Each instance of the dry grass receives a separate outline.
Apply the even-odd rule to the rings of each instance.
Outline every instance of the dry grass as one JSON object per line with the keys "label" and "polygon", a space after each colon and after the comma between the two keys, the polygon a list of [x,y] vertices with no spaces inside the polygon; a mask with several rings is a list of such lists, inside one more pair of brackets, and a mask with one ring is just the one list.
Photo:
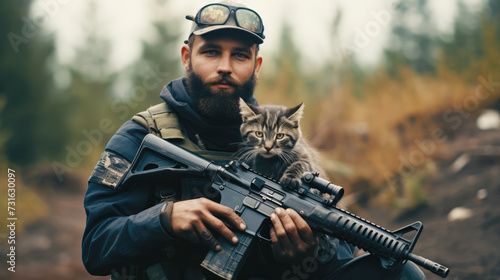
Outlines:
{"label": "dry grass", "polygon": [[[322,104],[314,131],[313,143],[322,149],[325,156],[348,164],[354,168],[354,172],[349,176],[342,178],[347,187],[362,179],[370,185],[365,188],[380,188],[384,186],[391,186],[392,192],[381,199],[384,203],[397,204],[398,199],[404,199],[407,205],[412,207],[425,202],[422,192],[421,178],[433,172],[433,168],[427,168],[437,159],[448,158],[447,145],[447,138],[452,136],[454,131],[458,130],[466,119],[474,117],[482,108],[497,101],[500,96],[500,87],[495,88],[492,92],[483,87],[478,89],[482,79],[488,80],[488,75],[493,75],[492,81],[499,80],[498,72],[484,71],[475,78],[476,82],[472,83],[462,75],[457,75],[443,68],[439,69],[436,76],[421,76],[407,68],[400,68],[400,79],[392,79],[382,70],[371,76],[363,87],[364,97],[361,101],[353,97],[353,82],[349,81],[341,88],[336,89]],[[400,189],[395,191],[394,185]],[[395,176],[400,178],[395,181]]]}

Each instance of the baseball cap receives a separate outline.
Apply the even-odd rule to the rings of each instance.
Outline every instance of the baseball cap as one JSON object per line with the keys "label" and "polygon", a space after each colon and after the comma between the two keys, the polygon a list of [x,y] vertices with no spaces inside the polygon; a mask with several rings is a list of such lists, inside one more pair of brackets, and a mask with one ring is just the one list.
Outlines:
{"label": "baseball cap", "polygon": [[258,13],[248,8],[243,4],[236,2],[226,0],[216,3],[208,4],[200,9],[195,16],[187,15],[186,19],[193,21],[192,27],[188,39],[193,35],[203,35],[218,30],[230,29],[241,31],[250,36],[250,37],[255,43],[259,44],[263,43],[264,35],[264,28],[262,20]]}

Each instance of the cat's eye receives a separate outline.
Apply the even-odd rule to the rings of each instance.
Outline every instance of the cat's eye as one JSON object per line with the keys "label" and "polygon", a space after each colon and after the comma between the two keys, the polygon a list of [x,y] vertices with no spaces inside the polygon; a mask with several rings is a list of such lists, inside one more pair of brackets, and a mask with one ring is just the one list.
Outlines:
{"label": "cat's eye", "polygon": [[279,133],[276,135],[276,139],[281,139],[285,136],[284,135],[283,133]]}
{"label": "cat's eye", "polygon": [[255,131],[255,135],[258,137],[262,137],[263,136],[263,132],[259,131]]}

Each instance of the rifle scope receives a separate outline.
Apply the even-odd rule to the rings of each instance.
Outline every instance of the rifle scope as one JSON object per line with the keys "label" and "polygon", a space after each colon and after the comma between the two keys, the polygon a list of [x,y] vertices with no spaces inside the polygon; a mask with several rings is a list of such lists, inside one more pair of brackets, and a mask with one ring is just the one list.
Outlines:
{"label": "rifle scope", "polygon": [[311,187],[319,190],[320,192],[329,194],[332,200],[331,204],[336,205],[342,198],[344,194],[344,190],[343,188],[328,181],[319,177],[318,178],[319,173],[306,173],[302,178],[303,181]]}

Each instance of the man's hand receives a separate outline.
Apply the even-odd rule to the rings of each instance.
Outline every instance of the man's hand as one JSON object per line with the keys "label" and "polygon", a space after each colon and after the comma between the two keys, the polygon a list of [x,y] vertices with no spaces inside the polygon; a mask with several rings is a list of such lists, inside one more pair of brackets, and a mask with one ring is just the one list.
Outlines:
{"label": "man's hand", "polygon": [[246,228],[244,221],[230,208],[205,198],[174,202],[171,215],[171,226],[174,232],[177,237],[187,239],[194,243],[202,243],[208,246],[215,251],[220,251],[221,247],[211,232],[215,232],[226,238],[230,242],[234,244],[238,244],[238,239],[234,233],[229,229],[226,223],[233,226],[238,229],[243,230]]}
{"label": "man's hand", "polygon": [[297,212],[292,209],[285,210],[281,208],[276,208],[275,212],[271,216],[271,220],[273,224],[270,234],[272,242],[272,249],[275,259],[283,263],[290,264],[297,263],[308,257],[313,257],[318,244],[316,237],[307,223]]}

